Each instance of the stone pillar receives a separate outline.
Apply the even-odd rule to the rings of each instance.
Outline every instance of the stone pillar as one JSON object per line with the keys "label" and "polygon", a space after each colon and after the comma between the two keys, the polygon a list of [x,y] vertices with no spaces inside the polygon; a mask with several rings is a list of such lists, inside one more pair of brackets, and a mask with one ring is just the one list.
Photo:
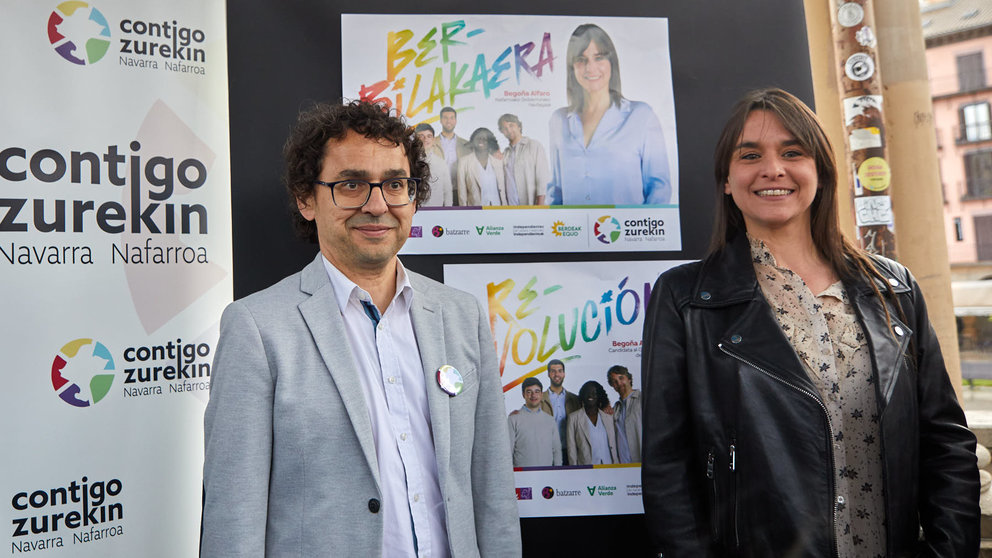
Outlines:
{"label": "stone pillar", "polygon": [[936,139],[918,0],[887,0],[874,3],[878,42],[879,65],[883,68],[883,83],[885,102],[886,137],[893,177],[898,184],[892,195],[900,252],[900,261],[912,270],[923,290],[933,326],[937,333],[951,380],[961,400],[961,373],[955,320],[950,285],[950,275],[943,212],[943,198],[937,160]]}

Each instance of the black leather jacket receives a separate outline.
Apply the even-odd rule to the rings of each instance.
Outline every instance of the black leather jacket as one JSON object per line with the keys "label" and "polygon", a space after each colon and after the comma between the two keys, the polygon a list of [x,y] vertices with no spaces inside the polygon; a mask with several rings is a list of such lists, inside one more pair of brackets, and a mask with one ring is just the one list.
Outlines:
{"label": "black leather jacket", "polygon": [[[672,269],[661,276],[653,289],[645,324],[642,372],[644,386],[642,475],[644,508],[653,549],[666,558],[722,556],[785,557],[835,557],[833,448],[826,411],[817,390],[771,312],[756,281],[746,237],[740,234],[728,247],[705,260]],[[888,302],[893,327],[890,331],[882,306],[866,281],[845,284],[868,342],[877,380],[875,384],[880,417],[888,556],[975,557],[979,546],[979,486],[974,435],[969,431],[947,375],[937,340],[929,322],[922,294],[908,270],[893,261],[878,258],[879,267],[896,292],[908,323],[901,322],[898,311]]]}

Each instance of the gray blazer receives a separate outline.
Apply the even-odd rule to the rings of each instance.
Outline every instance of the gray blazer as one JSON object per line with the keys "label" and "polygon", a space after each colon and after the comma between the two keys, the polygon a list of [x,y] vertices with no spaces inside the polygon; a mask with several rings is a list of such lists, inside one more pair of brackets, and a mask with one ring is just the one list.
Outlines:
{"label": "gray blazer", "polygon": [[[211,382],[211,396],[205,414],[204,494],[201,557],[291,557],[346,556],[379,557],[384,521],[378,510],[380,481],[370,419],[355,364],[330,282],[319,254],[305,269],[268,288],[229,305],[223,315]],[[411,315],[426,379],[431,422],[452,557],[521,556],[521,543],[500,377],[487,317],[472,296],[408,271],[414,294]],[[451,398],[436,384],[435,371],[448,363],[463,373],[463,392]]]}

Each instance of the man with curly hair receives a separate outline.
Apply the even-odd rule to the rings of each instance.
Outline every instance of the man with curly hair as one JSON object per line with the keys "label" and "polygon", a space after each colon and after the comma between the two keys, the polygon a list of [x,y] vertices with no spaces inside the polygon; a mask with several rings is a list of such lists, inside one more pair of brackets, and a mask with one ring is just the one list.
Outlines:
{"label": "man with curly hair", "polygon": [[423,147],[411,129],[380,105],[355,102],[339,105],[320,104],[302,113],[284,149],[287,166],[285,179],[298,233],[320,247],[316,258],[300,272],[228,306],[223,315],[205,421],[204,499],[201,556],[349,556],[376,557],[521,556],[520,537],[499,372],[486,314],[473,297],[405,269],[396,256],[409,234],[414,212],[429,195]]}

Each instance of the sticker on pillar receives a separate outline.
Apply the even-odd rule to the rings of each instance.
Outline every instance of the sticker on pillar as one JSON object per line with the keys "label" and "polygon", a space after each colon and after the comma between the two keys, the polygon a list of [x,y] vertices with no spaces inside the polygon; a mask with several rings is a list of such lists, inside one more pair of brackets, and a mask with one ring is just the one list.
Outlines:
{"label": "sticker on pillar", "polygon": [[837,16],[838,23],[844,27],[852,27],[861,23],[864,17],[864,9],[860,4],[853,2],[847,2],[842,4],[838,7]]}
{"label": "sticker on pillar", "polygon": [[857,81],[864,81],[872,77],[875,71],[875,63],[869,54],[859,52],[852,55],[848,58],[845,64],[845,73],[850,80]]}
{"label": "sticker on pillar", "polygon": [[855,197],[864,195],[864,190],[860,181],[858,177],[857,168],[852,168],[853,181],[854,187],[854,193]]}
{"label": "sticker on pillar", "polygon": [[875,127],[870,127],[866,128],[861,128],[852,130],[849,135],[849,146],[852,151],[882,147],[882,137],[879,128]]}
{"label": "sticker on pillar", "polygon": [[886,190],[890,184],[891,175],[889,166],[886,160],[880,157],[871,157],[862,162],[858,169],[857,176],[862,186],[868,190],[878,192]]}
{"label": "sticker on pillar", "polygon": [[867,26],[864,26],[856,32],[855,37],[856,41],[862,46],[869,48],[875,48],[877,42],[874,34],[871,28]]}
{"label": "sticker on pillar", "polygon": [[886,195],[878,196],[867,196],[854,199],[856,223],[857,227],[879,225],[888,226],[894,224],[890,196]]}
{"label": "sticker on pillar", "polygon": [[860,128],[879,127],[883,126],[882,115],[882,95],[861,95],[863,96],[849,97],[842,100],[843,104],[845,123],[846,127]]}

